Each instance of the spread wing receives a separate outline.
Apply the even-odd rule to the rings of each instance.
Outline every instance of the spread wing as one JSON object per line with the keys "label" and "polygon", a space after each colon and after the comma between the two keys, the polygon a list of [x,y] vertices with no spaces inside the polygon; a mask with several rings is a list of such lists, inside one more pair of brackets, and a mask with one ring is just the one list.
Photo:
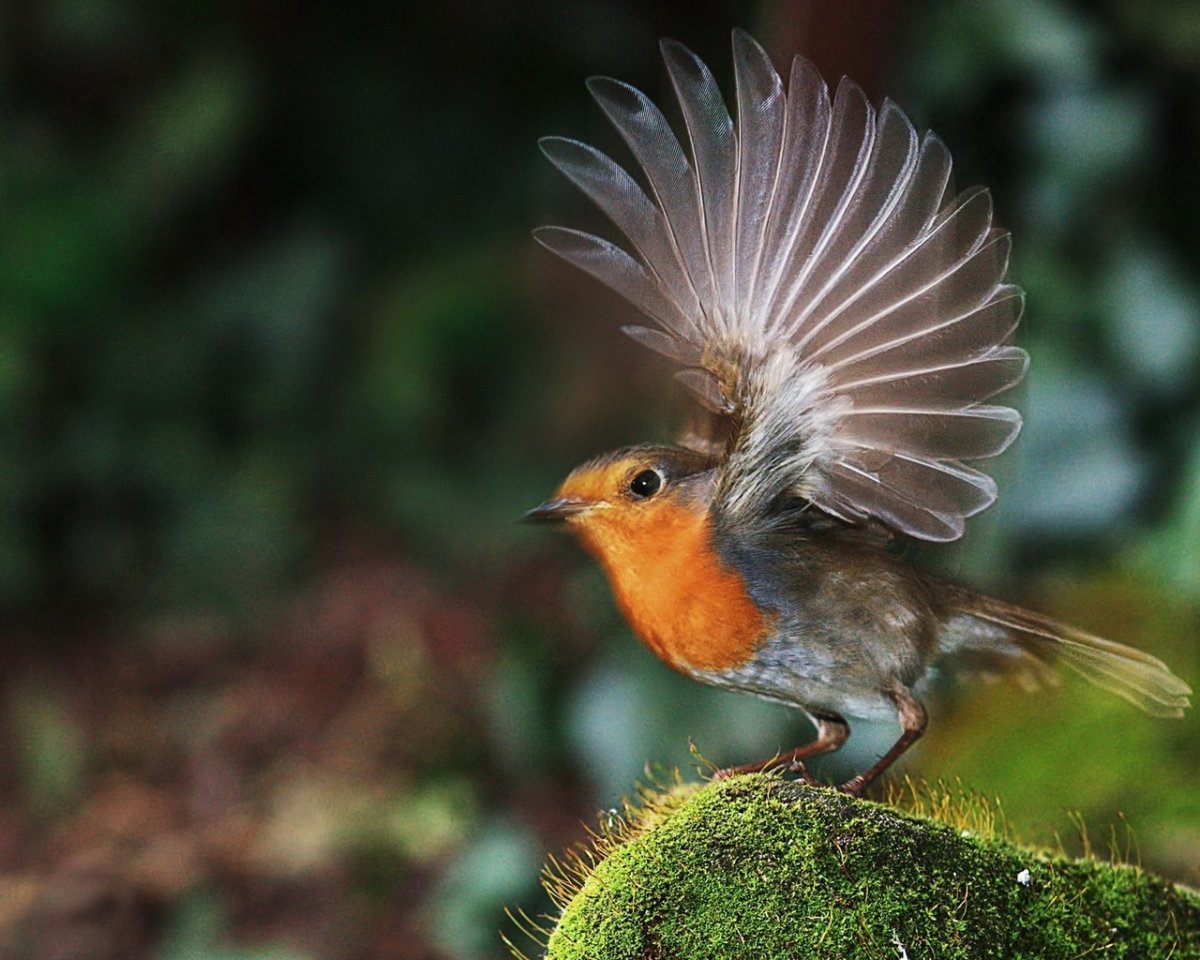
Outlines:
{"label": "spread wing", "polygon": [[733,421],[718,492],[720,509],[746,517],[766,514],[780,493],[794,492],[847,521],[874,518],[903,533],[933,541],[961,537],[965,519],[987,507],[997,496],[993,479],[963,462],[998,455],[1016,437],[1021,421],[1016,410],[987,402],[1022,379],[1029,358],[1008,342],[1022,312],[1023,293],[1005,282],[1010,236],[992,225],[991,197],[982,188],[951,195],[949,152],[932,132],[920,138],[903,112],[888,100],[876,111],[856,84],[843,79],[833,96],[810,62],[795,58],[786,92],[765,51],[745,32],[734,31],[736,124],[708,68],[685,47],[667,40],[661,47],[686,128],[686,150],[659,109],[642,92],[612,79],[592,79],[588,87],[642,168],[643,184],[598,149],[557,136],[541,141],[544,153],[605,212],[624,236],[627,249],[578,230],[547,226],[536,231],[537,240],[621,293],[657,325],[623,328],[633,338],[684,366],[677,376],[704,405]]}

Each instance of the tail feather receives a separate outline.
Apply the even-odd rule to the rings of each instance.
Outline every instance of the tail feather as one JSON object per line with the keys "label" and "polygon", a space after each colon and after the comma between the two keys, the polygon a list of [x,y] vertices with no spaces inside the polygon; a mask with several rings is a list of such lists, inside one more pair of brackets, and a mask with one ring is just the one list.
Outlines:
{"label": "tail feather", "polygon": [[[1190,704],[1191,688],[1157,658],[1142,651],[1104,639],[1037,613],[992,599],[963,592],[949,624],[954,644],[952,652],[984,649],[1000,653],[997,644],[1011,647],[1045,664],[1060,663],[1102,688],[1123,697],[1153,717],[1181,717]],[[964,624],[960,620],[963,616],[974,623]]]}

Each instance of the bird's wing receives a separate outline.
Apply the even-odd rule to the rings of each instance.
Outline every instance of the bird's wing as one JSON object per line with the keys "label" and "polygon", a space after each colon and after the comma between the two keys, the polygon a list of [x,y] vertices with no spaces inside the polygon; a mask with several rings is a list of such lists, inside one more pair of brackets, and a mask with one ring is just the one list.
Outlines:
{"label": "bird's wing", "polygon": [[1022,422],[1016,410],[987,402],[1022,379],[1029,358],[1008,342],[1022,312],[1023,292],[1005,282],[1010,236],[993,226],[990,196],[982,188],[951,195],[949,151],[931,132],[920,138],[903,112],[888,100],[876,111],[856,84],[843,79],[833,96],[810,62],[794,59],[787,91],[765,52],[748,34],[734,31],[735,123],[708,68],[687,48],[667,40],[661,47],[686,128],[686,150],[659,109],[640,91],[612,79],[592,79],[588,87],[641,166],[643,184],[602,152],[569,138],[545,138],[541,145],[548,158],[594,201],[625,236],[625,247],[577,230],[549,226],[536,231],[537,240],[621,293],[657,324],[623,328],[631,337],[683,365],[677,376],[706,407],[732,419],[718,495],[719,508],[735,516],[763,515],[780,495],[793,492],[846,521],[873,518],[902,533],[929,540],[956,540],[966,519],[996,499],[994,480],[962,462],[997,455],[1014,439]]}

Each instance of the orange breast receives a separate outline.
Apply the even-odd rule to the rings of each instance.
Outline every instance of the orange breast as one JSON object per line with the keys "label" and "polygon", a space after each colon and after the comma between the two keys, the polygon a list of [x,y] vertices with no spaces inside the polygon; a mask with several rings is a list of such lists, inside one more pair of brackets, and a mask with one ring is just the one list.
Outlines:
{"label": "orange breast", "polygon": [[747,594],[742,576],[721,561],[713,548],[708,514],[665,501],[598,518],[581,530],[585,544],[603,564],[623,612],[643,641],[662,659],[677,669],[723,670],[744,664],[766,637],[772,616],[763,613]]}

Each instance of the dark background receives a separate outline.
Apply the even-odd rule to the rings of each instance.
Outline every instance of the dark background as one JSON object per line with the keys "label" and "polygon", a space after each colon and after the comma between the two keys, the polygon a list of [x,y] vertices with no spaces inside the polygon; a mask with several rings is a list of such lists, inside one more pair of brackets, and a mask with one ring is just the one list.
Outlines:
{"label": "dark background", "polygon": [[[749,27],[784,66],[793,51],[811,56],[830,79],[851,72],[877,100],[886,93],[951,146],[958,184],[988,183],[1015,242],[1011,275],[1030,295],[1021,337],[1035,363],[1017,398],[1028,424],[1016,447],[994,464],[1002,497],[956,547],[911,551],[915,560],[1160,655],[1196,687],[1200,666],[1200,6],[1167,0],[919,2],[689,3],[683,16],[640,2],[329,5],[318,15],[272,0],[226,3],[48,0],[6,6],[0,42],[0,952],[4,957],[259,960],[501,956],[505,908],[545,911],[537,869],[629,791],[647,760],[694,770],[688,742],[717,764],[743,761],[804,740],[810,731],[785,710],[688,684],[654,661],[622,624],[598,572],[567,539],[515,523],[575,462],[611,446],[669,435],[683,406],[658,363],[616,333],[630,308],[531,243],[529,229],[546,221],[596,226],[598,219],[536,152],[536,136],[557,132],[616,147],[582,80],[609,73],[666,98],[657,38],[683,39],[729,81],[729,28]],[[906,770],[999,798],[1018,838],[1080,849],[1079,835],[1192,885],[1200,882],[1200,723],[1152,720],[1068,677],[1061,688],[1031,697],[1009,686],[948,688]],[[862,766],[895,732],[862,724],[827,775]]]}

